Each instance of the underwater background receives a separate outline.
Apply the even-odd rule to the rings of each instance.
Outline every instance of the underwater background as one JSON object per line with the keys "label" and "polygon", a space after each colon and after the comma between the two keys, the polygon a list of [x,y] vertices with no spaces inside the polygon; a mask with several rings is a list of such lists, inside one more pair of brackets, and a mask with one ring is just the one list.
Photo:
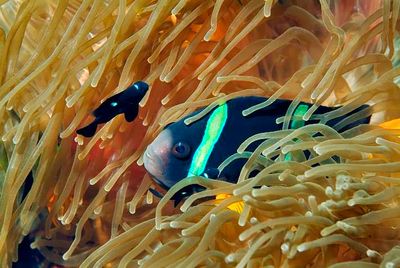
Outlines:
{"label": "underwater background", "polygon": [[[400,267],[400,113],[399,24],[400,1],[394,0],[291,0],[0,0],[0,267],[384,267]],[[279,130],[251,135],[237,148],[225,147],[237,151],[220,164],[219,170],[239,157],[246,160],[241,172],[230,181],[208,178],[199,174],[177,182],[167,193],[144,167],[144,152],[165,128],[203,107],[208,107],[190,119],[198,123],[225,103],[246,96],[264,97],[266,102],[248,109],[248,114],[288,99],[291,103],[276,120]],[[76,133],[94,120],[92,113],[100,105],[128,88],[137,81],[143,81],[150,86],[137,105],[139,114],[133,121],[119,113],[98,126],[94,135],[86,137]],[[183,188],[200,184],[205,190],[189,195],[176,206],[170,199]],[[309,109],[299,117],[295,112],[302,103],[309,103]],[[366,117],[370,124],[342,128]],[[325,113],[317,113],[322,106],[337,108]],[[249,130],[239,125],[235,131],[246,134]],[[258,141],[257,149],[248,151],[248,145]],[[291,127],[294,120],[305,121],[295,128]],[[332,127],[326,122],[342,118]],[[305,123],[316,119],[316,124]]]}

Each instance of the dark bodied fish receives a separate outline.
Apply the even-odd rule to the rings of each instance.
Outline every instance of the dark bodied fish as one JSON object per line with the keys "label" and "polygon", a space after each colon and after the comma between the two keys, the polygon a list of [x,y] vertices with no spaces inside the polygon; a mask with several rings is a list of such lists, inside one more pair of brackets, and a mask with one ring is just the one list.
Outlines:
{"label": "dark bodied fish", "polygon": [[[232,182],[236,182],[241,169],[247,159],[239,159],[232,162],[227,167],[220,171],[218,167],[226,158],[235,153],[240,144],[248,138],[258,133],[268,132],[280,130],[283,126],[276,123],[276,119],[284,116],[292,101],[286,100],[278,100],[269,106],[246,116],[242,116],[242,111],[259,103],[266,101],[266,98],[250,96],[235,98],[216,108],[201,119],[189,125],[184,124],[185,119],[194,115],[200,111],[196,111],[189,116],[167,126],[146,149],[143,159],[145,168],[155,181],[163,188],[167,190],[184,178],[192,176],[200,176]],[[312,118],[308,121],[299,120],[305,113],[311,105],[306,103],[301,103],[294,112],[294,116],[290,124],[290,128],[295,129],[307,124],[320,123]],[[201,186],[194,185],[186,188],[173,197],[176,203],[185,197],[202,190]],[[342,120],[347,118],[352,114],[368,108],[367,104],[355,110],[350,114],[330,120],[326,124],[332,127]],[[350,129],[360,124],[365,124],[369,123],[369,118],[364,118],[346,125],[342,130]],[[314,114],[322,114],[340,108],[335,108],[320,106]],[[246,150],[253,151],[261,142],[255,142]],[[158,196],[162,196],[152,188],[151,192]]]}
{"label": "dark bodied fish", "polygon": [[126,120],[129,122],[133,121],[137,116],[139,107],[139,103],[142,99],[146,93],[148,89],[148,84],[142,81],[137,81],[132,85],[125,90],[109,98],[102,103],[98,108],[93,111],[95,118],[90,124],[76,131],[78,135],[79,134],[86,137],[91,137],[95,134],[98,124],[106,123],[119,114],[124,114]]}

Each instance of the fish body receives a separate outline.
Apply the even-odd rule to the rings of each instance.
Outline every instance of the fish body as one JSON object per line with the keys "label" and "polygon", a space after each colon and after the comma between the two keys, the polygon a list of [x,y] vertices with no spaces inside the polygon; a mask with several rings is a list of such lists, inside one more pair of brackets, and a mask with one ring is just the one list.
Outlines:
{"label": "fish body", "polygon": [[125,117],[125,119],[129,122],[133,121],[137,116],[139,107],[139,103],[142,99],[146,93],[148,89],[148,84],[142,81],[137,81],[125,90],[107,99],[97,108],[93,112],[95,119],[87,126],[78,130],[77,129],[77,133],[86,137],[90,137],[94,135],[96,131],[98,124],[106,123],[116,116],[123,113]]}
{"label": "fish body", "polygon": [[[216,108],[205,116],[189,125],[184,124],[185,119],[199,113],[201,109],[178,121],[167,126],[146,149],[143,158],[145,168],[158,184],[167,190],[175,184],[186,177],[195,176],[203,176],[211,178],[235,182],[246,159],[239,159],[234,161],[221,171],[217,168],[226,158],[237,152],[237,148],[248,138],[259,133],[276,131],[282,129],[282,125],[276,123],[276,119],[284,116],[291,102],[290,100],[277,100],[272,104],[245,117],[241,112],[268,99],[262,97],[249,96],[236,98],[228,101],[223,105]],[[301,103],[294,113],[294,118],[300,118],[312,104]],[[306,122],[297,119],[291,121],[290,128],[297,128],[307,124],[318,123],[320,120],[310,120]],[[359,124],[368,123],[369,119],[364,118],[350,124],[341,130],[349,129]],[[320,106],[315,113],[320,114],[337,109],[328,107]],[[347,116],[343,116],[329,121],[326,125],[333,126]],[[253,151],[261,142],[254,142],[246,150]],[[353,113],[369,107],[365,105],[352,112]],[[187,190],[185,194],[189,196],[191,191]]]}

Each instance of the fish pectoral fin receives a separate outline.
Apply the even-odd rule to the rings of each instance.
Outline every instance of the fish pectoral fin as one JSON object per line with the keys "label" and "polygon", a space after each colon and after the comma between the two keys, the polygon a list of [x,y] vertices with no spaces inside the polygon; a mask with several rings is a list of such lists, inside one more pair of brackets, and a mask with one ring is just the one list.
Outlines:
{"label": "fish pectoral fin", "polygon": [[156,190],[152,188],[149,188],[149,190],[152,194],[160,199],[164,197],[164,195],[163,195],[159,192]]}
{"label": "fish pectoral fin", "polygon": [[177,193],[170,199],[174,201],[174,207],[177,207],[182,200],[188,196],[185,194],[183,194],[180,192]]}
{"label": "fish pectoral fin", "polygon": [[95,133],[97,129],[97,124],[96,120],[94,121],[88,125],[82,128],[77,130],[76,133],[85,137],[90,137],[94,136]]}
{"label": "fish pectoral fin", "polygon": [[175,199],[174,202],[174,208],[176,208],[179,204],[182,199]]}
{"label": "fish pectoral fin", "polygon": [[138,109],[136,108],[132,108],[134,109],[130,109],[124,112],[124,114],[126,121],[131,122],[135,119],[138,113]]}
{"label": "fish pectoral fin", "polygon": [[204,187],[199,185],[190,185],[188,186],[183,188],[172,196],[171,200],[174,200],[174,207],[178,206],[180,202],[195,193],[197,193],[203,191],[207,188]]}

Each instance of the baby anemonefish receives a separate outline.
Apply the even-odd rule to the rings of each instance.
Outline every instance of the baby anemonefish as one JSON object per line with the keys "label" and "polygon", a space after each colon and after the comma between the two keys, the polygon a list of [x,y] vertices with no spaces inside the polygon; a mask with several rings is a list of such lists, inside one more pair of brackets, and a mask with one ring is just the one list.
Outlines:
{"label": "baby anemonefish", "polygon": [[[184,124],[185,119],[199,113],[201,109],[174,123],[168,125],[154,140],[146,149],[143,158],[145,168],[155,181],[163,188],[167,190],[184,178],[192,176],[200,176],[232,182],[236,182],[241,169],[247,159],[238,159],[232,162],[222,170],[218,170],[219,165],[228,157],[236,153],[237,148],[248,138],[258,133],[268,132],[280,130],[282,126],[276,123],[276,119],[284,116],[291,102],[290,100],[277,100],[272,104],[247,116],[242,115],[242,111],[267,100],[262,97],[249,96],[232,99],[214,109],[205,116],[189,125]],[[307,122],[300,119],[307,111],[311,104],[301,103],[294,112],[293,118],[290,125],[292,129],[311,124],[321,122],[312,117]],[[194,185],[186,188],[179,192],[173,197],[175,203],[195,192],[201,191],[203,187]],[[326,124],[334,128],[337,123],[355,113],[368,108],[368,105],[363,105],[349,114],[330,120]],[[369,118],[363,118],[345,126],[342,130],[346,130],[361,124],[369,123]],[[328,107],[320,106],[314,114],[323,114],[337,109],[340,107]],[[261,142],[253,142],[246,150],[253,151]],[[161,196],[161,194],[152,189],[153,194]]]}
{"label": "baby anemonefish", "polygon": [[76,131],[77,133],[86,137],[91,137],[95,134],[98,124],[106,123],[119,114],[123,113],[127,121],[130,122],[134,120],[138,114],[139,104],[149,88],[148,84],[142,81],[138,81],[123,91],[105,100],[98,108],[93,111],[95,118],[90,124]]}

